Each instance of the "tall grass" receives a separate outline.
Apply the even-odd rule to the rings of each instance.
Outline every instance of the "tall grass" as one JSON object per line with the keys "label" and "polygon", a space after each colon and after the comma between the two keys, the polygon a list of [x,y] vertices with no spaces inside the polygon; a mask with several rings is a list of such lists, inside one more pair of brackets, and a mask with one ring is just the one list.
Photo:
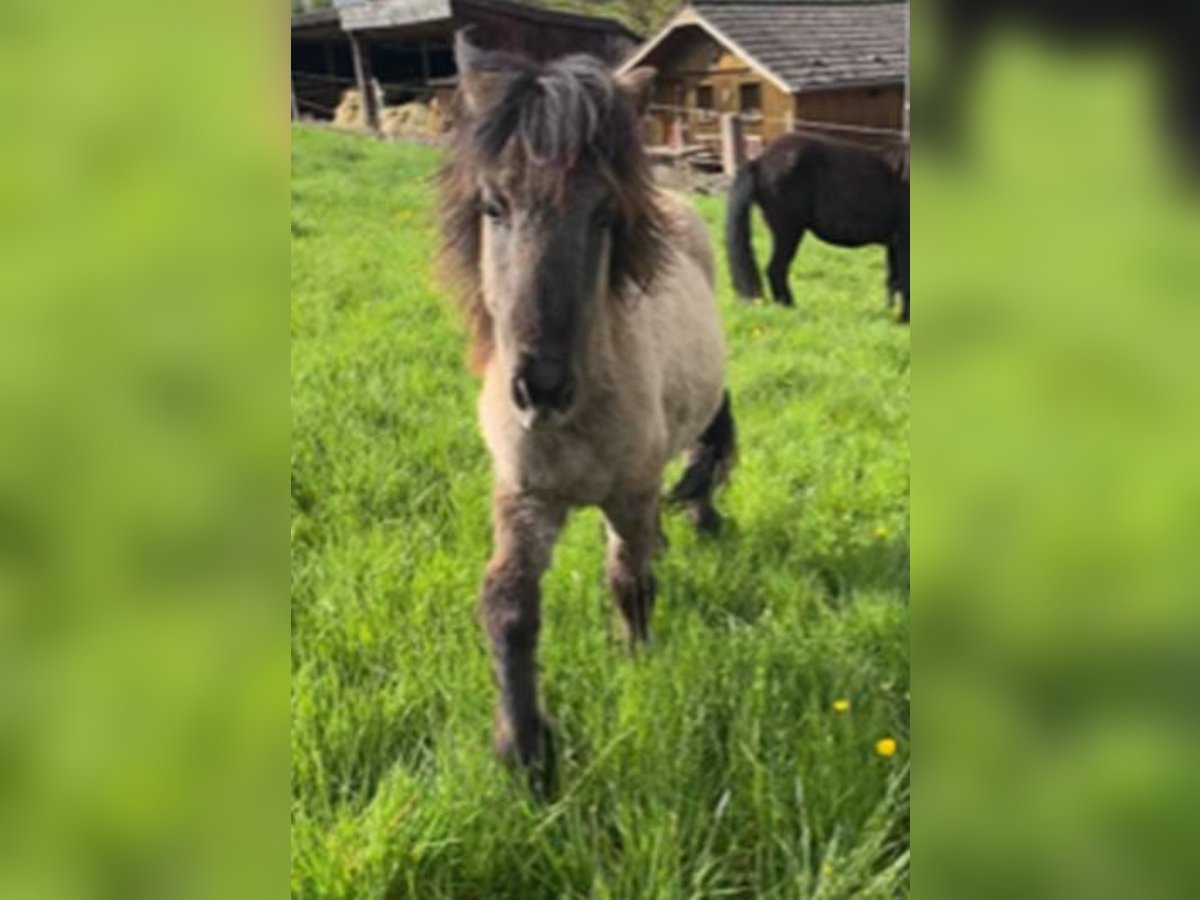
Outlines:
{"label": "tall grass", "polygon": [[[729,339],[731,388],[741,441],[740,465],[719,504],[730,519],[719,539],[699,540],[678,517],[665,523],[672,547],[660,564],[653,651],[631,660],[623,648],[603,583],[599,517],[588,511],[571,520],[546,580],[541,659],[544,701],[559,731],[560,793],[539,804],[489,758],[491,686],[485,645],[475,617],[477,590],[489,549],[489,468],[474,420],[475,384],[464,368],[462,334],[429,275],[436,243],[429,176],[438,153],[298,127],[293,133],[292,458],[292,893],[299,897],[655,898],[694,897],[893,897],[907,895],[909,335],[884,313],[883,250],[845,251],[808,241],[793,275],[800,311],[741,305],[731,297],[722,258],[720,301]],[[723,206],[719,198],[696,198],[717,239]],[[894,756],[880,756],[875,743],[888,736],[899,742]]]}

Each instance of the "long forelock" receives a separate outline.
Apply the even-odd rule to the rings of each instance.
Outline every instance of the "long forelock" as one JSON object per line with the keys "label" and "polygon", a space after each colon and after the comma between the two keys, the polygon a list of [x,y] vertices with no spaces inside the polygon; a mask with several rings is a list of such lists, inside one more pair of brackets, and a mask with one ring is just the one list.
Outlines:
{"label": "long forelock", "polygon": [[572,56],[537,67],[527,63],[513,74],[502,97],[475,123],[472,136],[479,158],[498,161],[504,155],[529,174],[563,178],[585,164],[603,165],[623,150],[612,143],[613,132],[619,129],[630,113],[607,70],[597,61],[587,56]]}
{"label": "long forelock", "polygon": [[469,129],[470,154],[481,168],[501,171],[507,184],[527,198],[555,197],[560,202],[569,202],[568,188],[572,178],[591,173],[614,187],[624,212],[634,218],[649,213],[654,190],[640,141],[638,116],[630,100],[620,90],[607,68],[592,56],[574,55],[541,65],[497,54],[501,65],[508,63],[509,81],[502,95]]}

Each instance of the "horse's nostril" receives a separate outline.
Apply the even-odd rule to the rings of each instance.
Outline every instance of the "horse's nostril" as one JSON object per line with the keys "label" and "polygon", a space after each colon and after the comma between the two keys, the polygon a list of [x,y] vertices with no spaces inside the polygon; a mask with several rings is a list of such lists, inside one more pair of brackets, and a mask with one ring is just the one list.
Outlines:
{"label": "horse's nostril", "polygon": [[528,409],[532,404],[532,400],[525,379],[521,376],[517,376],[512,383],[512,393],[514,402],[519,410],[524,411]]}
{"label": "horse's nostril", "polygon": [[575,395],[575,385],[573,379],[568,377],[560,390],[558,402],[561,408],[567,408],[573,403]]}
{"label": "horse's nostril", "polygon": [[543,408],[565,409],[573,399],[574,389],[568,366],[563,362],[553,359],[529,358],[523,362],[513,383],[513,396],[518,408],[524,411],[530,407]]}
{"label": "horse's nostril", "polygon": [[564,380],[565,372],[565,366],[555,360],[533,359],[526,365],[524,374],[531,390],[539,394],[553,394],[558,390]]}

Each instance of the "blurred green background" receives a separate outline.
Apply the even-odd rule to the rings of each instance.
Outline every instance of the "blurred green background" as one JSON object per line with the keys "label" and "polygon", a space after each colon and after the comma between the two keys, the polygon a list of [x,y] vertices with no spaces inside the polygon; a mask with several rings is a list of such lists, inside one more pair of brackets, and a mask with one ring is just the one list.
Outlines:
{"label": "blurred green background", "polygon": [[0,331],[0,897],[263,897],[286,889],[288,776],[288,200],[285,14],[240,3],[48,3],[19,0],[0,4]]}
{"label": "blurred green background", "polygon": [[[52,3],[11,0],[0,6],[0,96],[6,100],[0,165],[0,897],[262,897],[288,891],[288,508],[287,135],[283,4]],[[1195,345],[1200,316],[1200,226],[1195,197],[1160,129],[1158,63],[1152,52],[1114,42],[1069,51],[1038,33],[993,32],[964,110],[966,153],[950,161],[922,139],[922,92],[915,93],[914,521],[915,887],[922,897],[1188,897],[1200,884],[1191,840],[1198,790],[1196,705],[1200,416]],[[914,23],[915,70],[926,78],[940,39],[924,4]]]}
{"label": "blurred green background", "polygon": [[1200,355],[1200,211],[1181,167],[1182,152],[1164,139],[1159,59],[1119,37],[1069,47],[1036,29],[997,25],[988,32],[961,115],[959,153],[943,152],[921,132],[923,100],[939,76],[940,30],[926,17],[915,22],[914,264],[917,298],[913,345],[914,731],[921,739],[914,781],[915,892],[931,897],[1185,897],[1200,889],[1192,838],[1198,789],[1196,695],[1199,682],[1200,564],[1196,551],[1200,514]]}

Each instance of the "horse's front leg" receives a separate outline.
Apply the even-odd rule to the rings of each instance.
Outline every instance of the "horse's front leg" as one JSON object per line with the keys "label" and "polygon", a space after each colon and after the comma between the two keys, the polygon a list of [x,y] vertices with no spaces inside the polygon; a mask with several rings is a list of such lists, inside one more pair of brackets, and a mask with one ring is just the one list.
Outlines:
{"label": "horse's front leg", "polygon": [[495,713],[494,748],[500,759],[530,768],[541,760],[544,726],[538,707],[536,679],[536,652],[540,621],[540,581],[551,559],[554,544],[565,518],[565,509],[557,504],[514,493],[497,491],[493,501],[494,548],[482,591],[482,612],[491,647],[494,675],[500,694]]}
{"label": "horse's front leg", "polygon": [[608,543],[607,578],[614,602],[622,616],[631,648],[649,638],[649,625],[654,605],[656,586],[651,567],[653,556],[663,545],[659,523],[659,486],[655,485],[652,490],[619,496],[603,507],[607,523]]}

